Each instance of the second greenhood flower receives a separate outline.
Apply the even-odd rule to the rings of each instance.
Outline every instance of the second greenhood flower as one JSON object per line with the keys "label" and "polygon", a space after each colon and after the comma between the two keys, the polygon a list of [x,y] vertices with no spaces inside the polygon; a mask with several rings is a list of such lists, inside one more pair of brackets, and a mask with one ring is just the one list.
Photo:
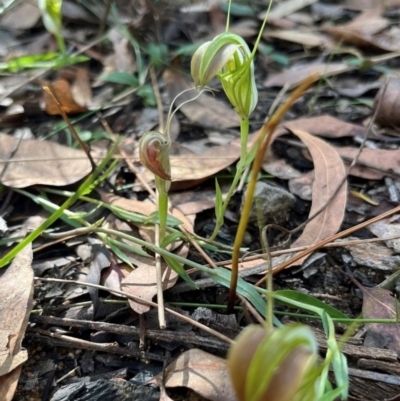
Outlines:
{"label": "second greenhood flower", "polygon": [[230,32],[224,32],[217,36],[211,41],[205,43],[199,47],[192,57],[191,66],[191,74],[194,80],[196,87],[204,87],[213,77],[217,76],[220,80],[226,95],[240,117],[244,119],[248,118],[256,106],[258,99],[258,94],[255,82],[253,56],[244,40],[239,36]]}

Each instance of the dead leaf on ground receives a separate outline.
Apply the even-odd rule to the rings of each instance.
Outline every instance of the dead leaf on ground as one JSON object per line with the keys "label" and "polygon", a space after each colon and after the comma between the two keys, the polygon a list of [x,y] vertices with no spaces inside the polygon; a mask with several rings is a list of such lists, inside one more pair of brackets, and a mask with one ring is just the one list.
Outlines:
{"label": "dead leaf on ground", "polygon": [[334,37],[362,48],[393,52],[399,51],[400,47],[399,42],[399,37],[393,37],[387,32],[381,32],[389,25],[389,21],[381,16],[381,7],[376,7],[373,9],[365,11],[348,23],[340,25],[332,26],[325,25],[322,29]]}
{"label": "dead leaf on ground", "polygon": [[[391,173],[400,174],[400,149],[393,150],[379,149],[363,148],[358,160],[360,164],[353,167],[351,171],[351,175],[367,179],[378,180]],[[350,147],[335,147],[336,150],[342,158],[352,161],[358,153],[358,148]]]}
{"label": "dead leaf on ground", "polygon": [[315,81],[316,81],[323,76],[327,77],[340,74],[354,70],[357,67],[340,62],[320,63],[322,62],[315,62],[311,63],[292,67],[282,72],[275,74],[271,74],[264,82],[264,87],[282,87],[286,85],[291,89],[301,84],[306,79],[312,75],[317,74]]}
{"label": "dead leaf on ground", "polygon": [[[180,109],[190,121],[195,122],[204,127],[221,128],[239,127],[240,121],[238,115],[227,102],[221,101],[217,99],[211,94],[203,93],[199,98],[184,105]],[[163,75],[163,79],[171,100],[181,92],[189,88],[194,88],[193,83],[181,74],[170,69],[166,69]],[[180,105],[184,102],[196,96],[196,90],[184,92],[176,101],[176,106]]]}
{"label": "dead leaf on ground", "polygon": [[1,27],[12,30],[27,30],[35,26],[38,22],[41,16],[38,6],[33,2],[24,1],[18,4],[14,7],[6,12],[1,19]]}
{"label": "dead leaf on ground", "polygon": [[21,343],[25,334],[33,304],[33,282],[32,255],[32,248],[30,244],[18,253],[11,264],[0,278],[0,286],[2,290],[2,301],[0,307],[0,319],[1,323],[0,338],[0,392],[3,401],[11,401],[15,391],[21,370],[21,364],[27,360],[27,354],[26,350],[21,350]]}
{"label": "dead leaf on ground", "polygon": [[[215,401],[237,401],[227,370],[226,360],[215,356],[199,349],[192,349],[183,353],[173,362],[166,368],[165,377],[165,388],[184,387],[189,388],[208,400]],[[151,382],[161,386],[162,374],[158,374]]]}
{"label": "dead leaf on ground", "polygon": [[400,127],[400,115],[399,111],[400,105],[400,79],[396,78],[390,78],[387,82],[387,84],[382,86],[378,92],[375,98],[374,103],[374,111],[379,106],[376,116],[376,122],[383,126],[396,127]]}
{"label": "dead leaf on ground", "polygon": [[[339,186],[346,177],[346,173],[343,161],[333,147],[324,141],[303,131],[295,130],[290,131],[300,138],[307,146],[311,154],[315,168],[315,176],[313,185],[312,200],[312,204],[309,216],[313,216],[331,197],[337,190]],[[307,224],[302,234],[292,245],[292,247],[309,246],[325,239],[334,234],[339,230],[343,220],[346,206],[347,196],[347,181],[345,180],[337,193],[322,212]]]}
{"label": "dead leaf on ground", "polygon": [[[274,5],[268,16],[268,20],[279,19],[284,18],[301,9],[311,5],[318,0],[287,0],[274,4]],[[260,20],[265,18],[265,11],[259,15]]]}
{"label": "dead leaf on ground", "polygon": [[[297,136],[305,143],[309,150],[314,164],[314,179],[312,191],[312,204],[309,216],[313,216],[320,208],[326,204],[345,177],[346,173],[343,161],[333,147],[324,141],[304,131],[294,129],[290,131]],[[334,234],[339,230],[343,220],[347,201],[347,181],[345,181],[338,192],[321,213],[320,213],[306,225],[302,234],[290,247],[310,246]],[[244,268],[253,267],[266,262],[261,258],[256,261],[253,261],[249,264],[242,264]],[[274,266],[281,263],[286,259],[290,259],[291,255],[285,255],[280,259],[274,258],[273,263]],[[279,131],[274,134],[274,139],[283,133]],[[302,263],[302,259],[291,266],[296,266]]]}
{"label": "dead leaf on ground", "polygon": [[371,90],[378,89],[382,87],[382,83],[378,81],[370,82],[358,82],[351,78],[343,78],[345,79],[336,80],[334,88],[335,91],[340,94],[347,97],[356,98],[360,97]]}
{"label": "dead leaf on ground", "polygon": [[[388,290],[381,288],[367,288],[360,285],[363,293],[363,305],[362,310],[364,319],[397,319],[397,311],[399,310],[400,304],[392,295]],[[400,324],[368,323],[364,326],[368,329],[363,345],[389,349],[395,351],[400,356]]]}
{"label": "dead leaf on ground", "polygon": [[309,30],[309,31],[302,30],[298,29],[288,30],[290,29],[284,29],[280,30],[265,30],[263,33],[263,37],[266,39],[273,38],[282,40],[294,43],[297,43],[310,48],[319,47],[325,49],[332,49],[335,45],[334,41],[326,35],[322,34],[319,32]]}
{"label": "dead leaf on ground", "polygon": [[[287,85],[289,90],[296,87],[313,74],[317,74],[316,81],[321,77],[326,77],[333,76],[356,70],[360,67],[357,66],[339,62],[314,62],[292,67],[279,73],[270,75],[264,82],[264,87],[282,87]],[[368,58],[368,61],[372,66],[400,56],[399,51],[393,51],[395,52]]]}
{"label": "dead leaf on ground", "polygon": [[329,115],[323,115],[319,116],[306,118],[301,118],[285,122],[281,125],[291,130],[296,128],[314,135],[330,138],[352,137],[357,136],[363,137],[367,130],[365,127],[343,121]]}
{"label": "dead leaf on ground", "polygon": [[21,140],[0,132],[0,182],[4,185],[17,188],[22,188],[34,185],[44,185],[63,186],[74,183],[81,179],[91,172],[92,168],[90,163],[83,151],[67,147],[50,141],[28,140]]}
{"label": "dead leaf on ground", "polygon": [[[66,70],[60,73],[58,79],[53,82],[48,84],[50,88],[66,114],[70,114],[81,113],[88,110],[88,107],[92,100],[92,93],[87,70],[83,68],[77,68],[73,70]],[[60,110],[58,106],[51,95],[44,91],[45,111],[51,115],[61,115]]]}
{"label": "dead leaf on ground", "polygon": [[[157,294],[157,283],[155,263],[155,257],[145,257],[137,255],[133,255],[129,258],[136,267],[130,274],[121,281],[121,288],[127,293],[141,298],[145,300],[152,301],[153,297]],[[162,273],[163,291],[174,286],[178,278],[178,274],[162,260]],[[129,303],[131,307],[136,313],[141,314],[145,313],[150,310],[150,306],[128,299]],[[189,248],[185,243],[179,250],[175,252],[177,255],[186,258]]]}

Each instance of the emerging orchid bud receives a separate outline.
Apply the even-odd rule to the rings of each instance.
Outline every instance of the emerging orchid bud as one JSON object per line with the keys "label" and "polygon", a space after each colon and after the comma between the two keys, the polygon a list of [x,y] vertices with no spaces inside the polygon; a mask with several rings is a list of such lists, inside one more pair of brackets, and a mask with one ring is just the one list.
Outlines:
{"label": "emerging orchid bud", "polygon": [[139,144],[139,152],[141,163],[157,176],[165,180],[171,181],[171,170],[169,156],[171,144],[167,137],[156,131],[147,131],[141,138]]}
{"label": "emerging orchid bud", "polygon": [[42,15],[43,24],[48,31],[54,35],[59,35],[61,31],[61,12],[62,0],[38,0],[39,9]]}
{"label": "emerging orchid bud", "polygon": [[237,339],[236,343],[231,346],[228,356],[228,370],[237,396],[240,401],[315,401],[317,396],[318,369],[317,364],[317,344],[312,332],[307,326],[295,325],[285,326],[278,329],[266,329],[260,326],[252,325],[244,329]]}
{"label": "emerging orchid bud", "polygon": [[203,87],[216,75],[220,80],[226,95],[240,117],[244,119],[249,117],[256,105],[258,100],[258,94],[255,82],[253,56],[244,40],[238,35],[228,32],[224,32],[215,37],[212,41],[207,42],[200,46],[194,54],[191,63],[191,74],[195,83],[196,87]]}

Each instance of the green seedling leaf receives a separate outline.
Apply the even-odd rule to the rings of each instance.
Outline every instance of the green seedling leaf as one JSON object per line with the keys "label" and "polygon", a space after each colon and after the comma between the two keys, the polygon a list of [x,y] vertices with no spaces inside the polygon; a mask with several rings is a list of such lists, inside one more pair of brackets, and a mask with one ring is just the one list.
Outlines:
{"label": "green seedling leaf", "polygon": [[286,302],[281,297],[285,298],[302,303],[307,311],[307,305],[315,307],[325,311],[329,316],[333,318],[344,319],[349,319],[347,316],[335,308],[309,295],[301,293],[296,291],[290,290],[279,290],[274,292],[274,296],[280,296],[276,300],[283,303]]}
{"label": "green seedling leaf", "polygon": [[196,285],[188,275],[182,265],[172,256],[168,256],[164,254],[163,257],[166,263],[183,279],[194,289],[198,289],[197,285]]}
{"label": "green seedling leaf", "polygon": [[147,84],[143,84],[142,86],[138,88],[137,92],[137,95],[141,97],[145,106],[148,107],[156,106],[157,103],[154,91],[151,85]]}
{"label": "green seedling leaf", "polygon": [[[266,312],[266,304],[261,295],[257,292],[253,286],[241,278],[239,278],[237,288],[237,292],[251,302],[260,314],[265,318]],[[217,283],[223,285],[228,288],[230,287],[231,274],[229,271],[223,268],[214,269],[209,273],[211,278]],[[274,319],[274,323],[282,324],[276,319]]]}
{"label": "green seedling leaf", "polygon": [[160,247],[166,248],[169,244],[174,242],[182,237],[182,234],[179,232],[174,232],[170,234],[166,236],[165,236],[160,245]]}
{"label": "green seedling leaf", "polygon": [[0,70],[7,70],[11,72],[18,72],[24,69],[43,68],[52,68],[57,69],[65,67],[71,65],[87,61],[90,59],[85,56],[61,56],[56,53],[46,53],[39,55],[27,55],[12,59],[6,62],[0,62]]}
{"label": "green seedling leaf", "polygon": [[157,68],[166,65],[166,61],[168,60],[168,49],[167,45],[163,44],[150,43],[147,48],[148,55],[150,56],[150,62],[153,66]]}
{"label": "green seedling leaf", "polygon": [[145,221],[144,216],[136,213],[125,210],[116,206],[109,205],[105,203],[102,206],[108,209],[117,217],[123,220],[135,223],[138,223],[147,224]]}
{"label": "green seedling leaf", "polygon": [[340,395],[343,400],[347,399],[348,393],[348,389],[349,377],[347,360],[344,354],[338,351],[333,354],[332,365],[336,383],[338,387],[341,391],[340,390]]}
{"label": "green seedling leaf", "polygon": [[[149,257],[149,254],[145,252],[145,251],[138,247],[132,246],[123,242],[117,240],[110,237],[108,237],[108,241],[116,247],[122,252],[122,249],[126,249],[125,250],[143,257]],[[120,259],[127,263],[125,259]],[[127,257],[129,258],[130,257],[126,256]]]}
{"label": "green seedling leaf", "polygon": [[341,395],[342,389],[343,388],[340,387],[333,389],[328,392],[322,396],[319,397],[318,401],[332,401],[337,400],[337,398]]}
{"label": "green seedling leaf", "polygon": [[136,87],[140,84],[137,78],[131,74],[123,72],[111,72],[111,73],[100,75],[99,79],[103,81],[113,83],[130,86],[132,87]]}
{"label": "green seedling leaf", "polygon": [[116,245],[117,241],[111,241],[109,237],[105,236],[105,238],[104,238],[106,243],[111,249],[116,256],[125,263],[133,269],[134,268],[128,256]]}
{"label": "green seedling leaf", "polygon": [[215,210],[217,221],[223,221],[223,203],[222,192],[217,179],[215,179],[216,196],[215,203]]}
{"label": "green seedling leaf", "polygon": [[[148,217],[143,220],[142,218],[142,220],[144,224],[160,224],[160,221],[158,212],[152,212]],[[178,227],[183,224],[180,220],[173,216],[169,214],[167,216],[167,225],[171,227]]]}

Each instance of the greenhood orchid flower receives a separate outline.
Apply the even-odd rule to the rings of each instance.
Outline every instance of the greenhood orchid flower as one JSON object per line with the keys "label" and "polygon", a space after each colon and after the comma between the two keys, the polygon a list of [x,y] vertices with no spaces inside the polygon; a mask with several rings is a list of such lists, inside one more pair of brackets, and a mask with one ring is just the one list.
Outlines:
{"label": "greenhood orchid flower", "polygon": [[316,401],[317,397],[318,374],[320,370],[317,363],[317,344],[314,336],[309,326],[295,325],[284,326],[278,329],[267,329],[261,326],[251,325],[244,329],[230,349],[228,356],[228,369],[235,392],[240,401]]}
{"label": "greenhood orchid flower", "polygon": [[212,41],[207,42],[200,46],[192,57],[191,66],[191,73],[196,87],[204,87],[213,77],[217,76],[220,80],[226,95],[238,114],[243,119],[248,119],[257,104],[258,98],[258,94],[255,82],[254,71],[253,55],[245,41],[239,36],[230,32],[224,32],[215,37]]}
{"label": "greenhood orchid flower", "polygon": [[157,131],[147,131],[142,137],[139,143],[139,153],[142,164],[157,176],[165,180],[171,181],[171,172],[169,155],[171,144],[169,138]]}

